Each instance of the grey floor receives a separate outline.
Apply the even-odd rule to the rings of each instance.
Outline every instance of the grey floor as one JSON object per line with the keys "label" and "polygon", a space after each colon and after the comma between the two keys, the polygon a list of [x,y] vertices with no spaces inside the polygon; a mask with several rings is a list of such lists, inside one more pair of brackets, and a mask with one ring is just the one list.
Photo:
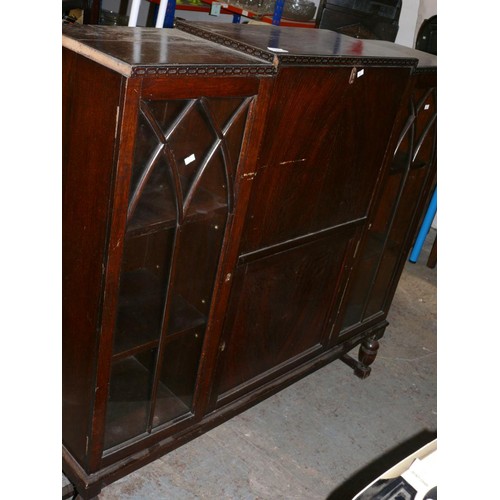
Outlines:
{"label": "grey floor", "polygon": [[436,347],[437,343],[436,302],[436,270],[425,266],[435,233],[432,228],[417,264],[406,264],[388,319],[389,323],[370,377],[364,381],[356,378],[349,367],[339,361],[334,362],[206,434],[102,490],[99,500],[180,499],[224,499],[349,500],[367,484],[395,463],[436,437],[437,408],[436,393]]}

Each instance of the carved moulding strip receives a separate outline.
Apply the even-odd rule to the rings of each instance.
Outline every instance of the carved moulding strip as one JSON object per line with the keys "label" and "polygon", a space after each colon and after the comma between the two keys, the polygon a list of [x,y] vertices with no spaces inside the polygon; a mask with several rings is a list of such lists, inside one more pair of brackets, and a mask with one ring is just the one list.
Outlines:
{"label": "carved moulding strip", "polygon": [[279,58],[280,63],[286,65],[330,66],[345,66],[350,67],[354,66],[373,67],[414,67],[418,63],[417,59],[368,57],[323,56],[290,55],[280,55]]}
{"label": "carved moulding strip", "polygon": [[266,51],[237,41],[222,35],[210,32],[193,26],[187,23],[181,21],[177,21],[176,28],[201,38],[224,46],[259,58],[269,62],[275,62],[275,54],[272,54]]}
{"label": "carved moulding strip", "polygon": [[354,57],[332,55],[313,56],[305,55],[297,55],[275,54],[270,52],[232,39],[220,34],[210,32],[202,28],[196,27],[178,20],[176,27],[181,30],[204,39],[265,60],[271,62],[275,65],[279,64],[292,65],[325,66],[372,66],[416,67],[418,60],[414,58]]}
{"label": "carved moulding strip", "polygon": [[414,72],[415,74],[428,73],[433,73],[437,74],[437,67],[433,66],[426,66],[422,67],[419,67],[415,68]]}
{"label": "carved moulding strip", "polygon": [[160,67],[139,66],[133,67],[131,77],[155,77],[164,75],[167,76],[240,76],[257,75],[272,75],[276,73],[275,67],[265,66],[222,66],[218,67],[210,66],[178,66]]}

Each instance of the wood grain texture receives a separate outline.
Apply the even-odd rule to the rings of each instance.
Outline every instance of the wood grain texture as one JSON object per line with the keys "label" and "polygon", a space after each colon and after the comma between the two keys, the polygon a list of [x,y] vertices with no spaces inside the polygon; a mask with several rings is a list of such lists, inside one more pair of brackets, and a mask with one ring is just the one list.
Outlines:
{"label": "wood grain texture", "polygon": [[[103,268],[106,257],[109,207],[111,197],[115,148],[115,127],[120,94],[120,76],[64,48],[63,53],[63,222],[63,345],[62,395],[63,399],[63,434],[64,444],[81,464],[86,465],[88,447],[91,434],[90,416],[94,401],[95,368],[97,349],[97,338],[103,289]],[[101,127],[96,128],[97,121]]]}
{"label": "wood grain texture", "polygon": [[215,390],[221,403],[233,397],[236,389],[249,390],[248,384],[258,377],[260,383],[278,367],[292,361],[296,362],[323,351],[326,344],[328,317],[337,284],[342,271],[348,245],[353,229],[349,228],[289,249],[241,265],[236,272],[221,348],[223,354]]}
{"label": "wood grain texture", "polygon": [[353,68],[308,68],[306,72],[300,68],[285,68],[280,70],[275,86],[262,146],[260,150],[257,175],[249,206],[243,239],[242,252],[248,252],[302,235],[366,217],[399,104],[398,99],[405,91],[408,75],[408,69],[392,69],[366,68],[362,76],[349,83]]}
{"label": "wood grain texture", "polygon": [[273,67],[264,61],[220,46],[210,42],[200,44],[198,38],[176,29],[139,28],[115,26],[83,25],[63,25],[63,46],[119,73],[126,77],[157,77],[179,75],[184,77],[199,76],[219,76],[268,74],[272,75],[275,71]]}
{"label": "wood grain texture", "polygon": [[[288,385],[361,344],[360,370],[368,373],[386,324],[386,317],[409,245],[435,178],[435,74],[432,61],[415,52],[311,30],[284,30],[274,27],[211,26],[202,23],[195,36],[178,30],[96,27],[66,27],[63,63],[63,311],[64,465],[83,498],[95,495],[103,486],[186,442]],[[284,47],[289,51],[277,56],[270,48]]]}

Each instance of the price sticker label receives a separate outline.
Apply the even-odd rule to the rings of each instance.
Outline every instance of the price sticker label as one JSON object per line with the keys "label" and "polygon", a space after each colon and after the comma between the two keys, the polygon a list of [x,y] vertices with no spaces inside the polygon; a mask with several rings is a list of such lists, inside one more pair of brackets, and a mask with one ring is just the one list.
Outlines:
{"label": "price sticker label", "polygon": [[186,166],[193,162],[196,159],[195,154],[191,154],[191,155],[185,158],[184,161],[184,162]]}
{"label": "price sticker label", "polygon": [[288,51],[284,49],[271,47],[267,47],[270,51],[278,53],[287,53]]}

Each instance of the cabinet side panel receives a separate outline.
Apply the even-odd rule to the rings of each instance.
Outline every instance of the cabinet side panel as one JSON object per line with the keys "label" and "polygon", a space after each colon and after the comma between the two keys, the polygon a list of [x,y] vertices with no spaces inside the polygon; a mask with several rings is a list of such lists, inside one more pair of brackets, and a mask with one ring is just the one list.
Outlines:
{"label": "cabinet side panel", "polygon": [[68,50],[63,48],[63,103],[62,108],[63,142],[63,222],[63,327],[62,338],[63,358],[62,363],[63,443],[76,460],[84,467],[89,437],[89,422],[93,398],[96,347],[99,328],[100,304],[109,202],[111,193],[116,119],[120,96],[120,76]]}

